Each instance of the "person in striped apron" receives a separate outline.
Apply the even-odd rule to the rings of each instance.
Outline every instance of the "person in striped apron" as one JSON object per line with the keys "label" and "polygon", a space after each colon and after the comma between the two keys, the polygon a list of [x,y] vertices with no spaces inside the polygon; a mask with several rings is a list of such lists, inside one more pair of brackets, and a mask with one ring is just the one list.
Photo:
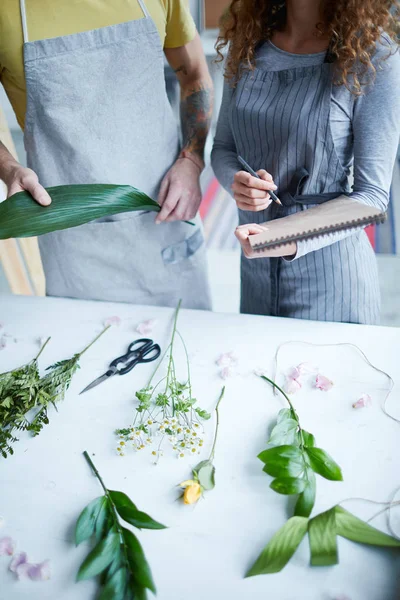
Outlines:
{"label": "person in striped apron", "polygon": [[[233,0],[222,28],[219,50],[229,43],[224,94],[212,155],[213,168],[220,183],[233,194],[239,210],[239,226],[235,232],[243,248],[241,268],[241,312],[328,321],[377,324],[380,316],[380,297],[376,259],[364,229],[332,234],[255,254],[250,251],[249,236],[260,231],[260,223],[304,210],[330,199],[344,195],[385,211],[388,201],[392,172],[399,139],[400,123],[400,61],[395,30],[399,7],[397,2],[392,12],[387,1],[359,0],[350,4],[342,0],[334,3],[312,0],[278,2],[274,0]],[[240,154],[262,179],[258,179],[243,171],[237,159]],[[277,189],[283,206],[271,202],[268,191]],[[354,170],[353,190],[349,185],[351,166]]]}

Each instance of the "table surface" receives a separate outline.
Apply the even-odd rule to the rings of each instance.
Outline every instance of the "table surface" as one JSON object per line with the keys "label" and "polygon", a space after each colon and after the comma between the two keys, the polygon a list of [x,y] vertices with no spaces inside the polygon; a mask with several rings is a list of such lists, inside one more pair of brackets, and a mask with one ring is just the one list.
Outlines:
{"label": "table surface", "polygon": [[[173,309],[67,300],[0,296],[0,317],[6,333],[15,337],[0,354],[1,372],[28,361],[37,351],[37,337],[53,336],[40,359],[41,369],[80,350],[101,330],[103,319],[113,315],[121,316],[122,324],[109,330],[81,360],[81,366],[58,412],[50,409],[50,423],[36,439],[23,434],[13,456],[0,462],[0,514],[4,520],[0,536],[10,535],[35,563],[50,558],[53,578],[46,582],[16,581],[4,556],[0,558],[0,600],[90,600],[96,597],[95,581],[74,583],[77,570],[90,547],[88,542],[75,549],[73,541],[74,524],[83,507],[103,492],[81,454],[88,449],[108,487],[126,492],[140,508],[170,527],[166,530],[139,532],[158,590],[158,600],[214,599],[333,600],[343,595],[352,600],[395,600],[400,594],[400,557],[397,551],[369,548],[339,538],[340,565],[328,568],[310,568],[308,542],[306,538],[287,567],[279,574],[243,579],[244,574],[277,529],[282,526],[290,513],[291,500],[272,491],[257,455],[265,447],[268,433],[284,403],[253,371],[260,366],[273,373],[273,355],[280,344],[294,339],[315,344],[356,343],[373,362],[398,380],[400,329],[395,329],[182,310],[178,327],[186,341],[191,359],[193,387],[200,406],[212,410],[223,384],[215,360],[220,353],[233,350],[239,359],[236,376],[226,381],[226,394],[220,409],[221,424],[215,459],[217,486],[193,507],[177,502],[177,484],[191,475],[191,458],[179,460],[167,453],[157,466],[151,465],[150,452],[116,456],[114,429],[131,423],[135,405],[134,392],[146,383],[153,365],[139,366],[127,376],[114,378],[81,397],[77,394],[87,383],[104,372],[110,359],[125,352],[128,343],[139,336],[134,329],[143,319],[158,319],[151,336],[165,348],[172,325]],[[348,497],[362,497],[386,502],[400,482],[399,424],[385,416],[380,406],[387,390],[387,380],[364,363],[354,349],[347,347],[318,347],[293,344],[282,347],[278,369],[278,382],[289,367],[309,360],[336,383],[329,393],[320,392],[307,383],[293,399],[303,425],[343,468],[344,482],[330,482],[318,477],[316,514]],[[344,505],[363,518],[373,515],[377,508],[355,500]],[[373,407],[355,411],[351,405],[365,391],[373,397]],[[400,418],[399,389],[396,385],[387,405],[391,413]],[[213,419],[206,424],[205,458],[210,448],[214,426]],[[184,377],[183,355],[178,353],[177,367]],[[394,524],[400,531],[400,512],[394,515]],[[386,520],[378,518],[373,524],[384,529]]]}

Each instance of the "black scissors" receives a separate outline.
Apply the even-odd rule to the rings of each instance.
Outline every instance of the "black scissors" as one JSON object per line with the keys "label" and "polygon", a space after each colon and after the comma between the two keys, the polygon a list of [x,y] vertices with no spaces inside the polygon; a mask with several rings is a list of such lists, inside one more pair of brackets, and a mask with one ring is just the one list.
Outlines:
{"label": "black scissors", "polygon": [[113,360],[109,365],[109,369],[101,376],[96,379],[80,392],[81,394],[93,388],[109,378],[117,374],[122,375],[129,373],[137,364],[151,362],[155,360],[161,355],[161,347],[150,339],[144,338],[133,341],[128,348],[127,353]]}

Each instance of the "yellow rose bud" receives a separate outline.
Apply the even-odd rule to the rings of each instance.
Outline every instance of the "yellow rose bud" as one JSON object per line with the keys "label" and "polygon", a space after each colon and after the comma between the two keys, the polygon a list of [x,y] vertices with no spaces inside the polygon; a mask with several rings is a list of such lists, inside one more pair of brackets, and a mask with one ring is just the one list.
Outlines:
{"label": "yellow rose bud", "polygon": [[187,486],[184,491],[183,498],[184,504],[190,505],[196,503],[199,499],[201,495],[201,487],[199,483],[195,482],[191,483],[193,484]]}

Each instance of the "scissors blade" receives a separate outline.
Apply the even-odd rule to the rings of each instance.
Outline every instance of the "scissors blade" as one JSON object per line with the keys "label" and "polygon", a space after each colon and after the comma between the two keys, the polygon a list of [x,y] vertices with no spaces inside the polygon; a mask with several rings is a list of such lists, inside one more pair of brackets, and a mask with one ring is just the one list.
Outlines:
{"label": "scissors blade", "polygon": [[81,391],[79,394],[80,395],[86,392],[95,387],[104,381],[105,381],[115,373],[111,373],[107,372],[101,376],[96,379]]}

